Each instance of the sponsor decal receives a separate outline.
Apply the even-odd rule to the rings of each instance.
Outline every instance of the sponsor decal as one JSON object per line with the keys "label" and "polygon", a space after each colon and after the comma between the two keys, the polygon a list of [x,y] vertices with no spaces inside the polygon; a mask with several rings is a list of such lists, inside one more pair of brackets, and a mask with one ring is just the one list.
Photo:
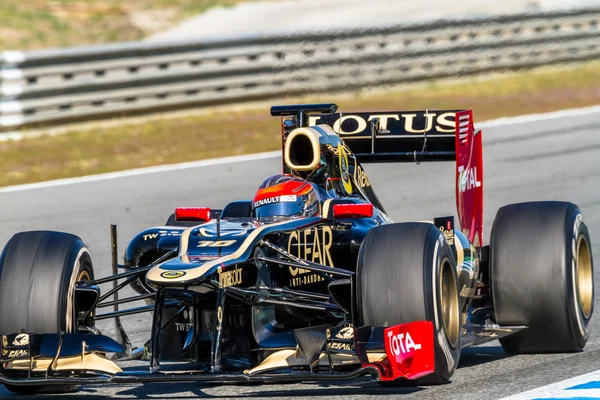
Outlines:
{"label": "sponsor decal", "polygon": [[454,223],[454,216],[449,216],[451,217],[446,217],[434,218],[434,224],[443,234],[446,241],[449,245],[454,245],[455,235],[453,227]]}
{"label": "sponsor decal", "polygon": [[384,341],[386,353],[390,368],[383,373],[382,380],[394,380],[400,377],[411,379],[416,379],[429,374],[435,371],[434,338],[434,329],[431,321],[416,321],[410,323],[398,325],[384,329]]}
{"label": "sponsor decal", "polygon": [[264,205],[282,202],[294,202],[298,199],[296,195],[283,195],[281,196],[276,196],[263,199],[255,201],[253,204],[253,208],[259,207]]}
{"label": "sponsor decal", "polygon": [[393,354],[396,356],[410,355],[416,351],[421,349],[421,344],[415,343],[412,338],[409,332],[394,334],[391,331],[387,333],[388,337],[389,348],[391,349]]}
{"label": "sponsor decal", "polygon": [[168,237],[166,236],[173,237],[177,237],[181,236],[181,232],[179,231],[171,231],[161,230],[156,233],[144,234],[143,237],[144,241],[158,239],[156,238],[163,237]]}
{"label": "sponsor decal", "polygon": [[338,144],[338,155],[340,175],[343,186],[347,194],[352,194],[352,185],[350,181],[348,169],[348,156],[342,144]]}
{"label": "sponsor decal", "polygon": [[[311,274],[309,270],[304,269],[300,268],[294,268],[294,271],[292,272],[293,276],[290,281],[290,286],[293,287],[301,286],[324,281],[325,279],[321,276],[315,273]],[[298,274],[300,276],[294,276]],[[292,270],[292,267],[289,268]]]}
{"label": "sponsor decal", "polygon": [[265,205],[276,203],[280,202],[280,198],[278,195],[277,197],[273,197],[267,198],[253,202],[253,207],[254,208]]}
{"label": "sponsor decal", "polygon": [[448,230],[444,230],[443,227],[440,227],[440,229],[444,236],[446,240],[449,245],[454,245],[454,230],[452,229]]}
{"label": "sponsor decal", "polygon": [[28,355],[28,350],[26,349],[22,349],[20,350],[11,350],[6,352],[9,354],[5,354],[3,355],[7,357],[10,358],[24,357]]}
{"label": "sponsor decal", "polygon": [[29,340],[29,335],[27,334],[18,334],[15,338],[12,344],[14,346],[28,346],[30,341]]}
{"label": "sponsor decal", "polygon": [[198,247],[200,248],[205,247],[227,247],[232,245],[236,243],[238,241],[236,240],[224,240],[222,241],[200,241],[197,246]]}
{"label": "sponsor decal", "polygon": [[[333,130],[340,134],[345,134],[350,135],[359,133],[365,131],[367,128],[367,123],[364,118],[354,115],[345,115],[333,123]],[[342,128],[343,125],[350,125],[343,123],[351,119],[356,127],[354,130],[343,131]]]}
{"label": "sponsor decal", "polygon": [[185,275],[187,273],[184,271],[166,271],[162,273],[161,272],[161,277],[165,278],[166,279],[176,279],[181,277]]}
{"label": "sponsor decal", "polygon": [[175,323],[176,329],[179,332],[187,332],[191,328],[192,324],[190,323]]}
{"label": "sponsor decal", "polygon": [[338,333],[337,333],[335,337],[341,339],[353,339],[354,335],[354,332],[352,327],[350,326],[342,328]]}
{"label": "sponsor decal", "polygon": [[[176,331],[181,332],[185,332],[189,331],[192,325],[191,321],[189,322],[184,322],[186,323],[178,322],[175,323]],[[187,309],[183,311],[182,315],[184,319],[189,321],[191,318],[191,311],[190,313]]]}
{"label": "sponsor decal", "polygon": [[[340,328],[339,327],[333,328],[327,330],[327,349],[331,351],[338,352],[354,352],[354,333],[352,325],[348,325]],[[335,332],[336,329],[339,329],[334,335],[332,339],[332,332]]]}
{"label": "sponsor decal", "polygon": [[[333,261],[331,257],[330,251],[332,244],[333,235],[331,227],[327,226],[323,226],[319,228],[315,227],[300,231],[295,231],[290,234],[288,241],[288,252],[293,255],[300,258],[321,264],[333,267]],[[291,275],[297,275],[293,273]]]}
{"label": "sponsor decal", "polygon": [[380,119],[380,132],[390,131],[391,134],[420,134],[432,132],[439,133],[455,133],[455,112],[443,112],[439,114],[436,112],[409,112],[407,113],[391,113],[371,114],[367,113],[353,114],[345,114],[340,119],[340,114],[322,115],[314,115],[309,118],[309,125],[312,126],[325,123],[332,126],[333,130],[341,136],[360,136],[369,134],[368,129],[368,122],[375,118]]}
{"label": "sponsor decal", "polygon": [[420,377],[434,372],[434,335],[437,335],[434,330],[432,321],[416,321],[410,323],[397,325],[384,329],[384,343],[390,369],[384,372],[382,380],[392,380],[402,377],[410,379],[416,379]]}
{"label": "sponsor decal", "polygon": [[467,143],[456,146],[456,163],[457,167],[456,174],[456,202],[461,231],[466,235],[469,242],[478,247],[482,245],[483,221],[483,164],[481,151],[482,145],[482,138],[481,131],[474,131],[472,112],[471,110],[456,112],[456,131],[462,139],[461,143]]}
{"label": "sponsor decal", "polygon": [[[333,267],[333,262],[330,251],[332,244],[333,234],[330,226],[324,226],[319,228],[315,227],[300,231],[291,232],[288,241],[287,252],[299,258],[325,265]],[[291,275],[290,286],[293,287],[324,281],[323,277],[306,269],[295,267],[288,267]]]}
{"label": "sponsor decal", "polygon": [[369,181],[366,173],[362,167],[363,166],[357,165],[355,169],[355,180],[356,182],[361,188],[370,187],[371,185]]}
{"label": "sponsor decal", "polygon": [[[29,351],[27,347],[30,345],[30,334],[21,333],[16,335],[12,341],[9,349],[9,341],[8,336],[12,335],[4,335],[2,338],[2,357],[13,358],[25,357],[29,355]],[[20,347],[16,349],[14,347]]]}
{"label": "sponsor decal", "polygon": [[240,268],[236,265],[233,269],[226,271],[222,271],[222,268],[219,268],[218,272],[219,280],[219,284],[220,288],[225,288],[241,284],[242,282],[242,268]]}
{"label": "sponsor decal", "polygon": [[477,166],[465,169],[465,166],[458,166],[459,179],[459,191],[463,193],[469,190],[473,189],[477,187],[481,187],[481,181],[477,174]]}
{"label": "sponsor decal", "polygon": [[350,351],[349,352],[353,351],[354,346],[350,343],[336,342],[332,342],[327,344],[327,348],[330,350]]}
{"label": "sponsor decal", "polygon": [[218,306],[217,313],[217,318],[216,329],[217,331],[221,331],[223,327],[223,308],[222,306]]}

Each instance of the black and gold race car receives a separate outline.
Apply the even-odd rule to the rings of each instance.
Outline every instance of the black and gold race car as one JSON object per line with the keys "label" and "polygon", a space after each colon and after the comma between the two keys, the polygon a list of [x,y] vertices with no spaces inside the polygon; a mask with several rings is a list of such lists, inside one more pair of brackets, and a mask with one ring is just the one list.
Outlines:
{"label": "black and gold race car", "polygon": [[[475,130],[471,111],[339,113],[333,103],[273,107],[270,114],[282,117],[283,173],[267,179],[253,200],[234,201],[220,210],[199,207],[177,208],[165,226],[147,229],[133,238],[127,248],[123,265],[117,261],[116,226],[111,227],[113,276],[95,277],[90,254],[81,239],[71,234],[51,231],[20,232],[11,237],[0,256],[0,379],[11,391],[23,393],[66,392],[86,384],[170,381],[256,382],[260,383],[352,379],[366,374],[385,384],[423,384],[448,382],[456,369],[462,348],[498,339],[508,353],[567,352],[582,350],[588,340],[594,300],[592,253],[588,231],[577,206],[563,202],[535,202],[506,205],[497,212],[488,246],[483,244],[483,173],[481,132]],[[392,223],[360,164],[372,162],[423,162],[455,161],[457,216],[433,216],[431,221]],[[119,318],[124,315],[152,312],[148,342],[141,348],[133,348]],[[104,319],[115,319],[116,338],[105,337],[94,324]],[[120,298],[118,292],[130,284],[138,292],[136,296]],[[130,360],[146,360],[150,367],[124,368]],[[145,299],[147,305],[125,309],[124,305]],[[98,286],[112,282],[113,288],[103,293]]]}

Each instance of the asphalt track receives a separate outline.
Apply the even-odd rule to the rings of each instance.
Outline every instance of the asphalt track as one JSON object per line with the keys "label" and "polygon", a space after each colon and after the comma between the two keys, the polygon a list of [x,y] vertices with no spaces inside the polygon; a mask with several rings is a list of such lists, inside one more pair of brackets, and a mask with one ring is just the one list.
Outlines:
{"label": "asphalt track", "polygon": [[[5,243],[15,231],[38,229],[64,230],[80,235],[88,245],[93,256],[97,275],[109,273],[109,222],[119,223],[119,249],[124,249],[130,237],[145,227],[163,224],[175,207],[192,205],[218,207],[231,200],[251,197],[263,178],[280,170],[280,157],[152,173],[104,180],[13,191],[0,190],[0,244]],[[489,232],[496,210],[506,203],[544,199],[571,201],[581,206],[597,255],[600,249],[600,109],[571,117],[514,123],[496,123],[484,129],[485,238],[489,237]],[[458,370],[449,385],[425,388],[384,389],[368,379],[346,382],[259,386],[204,386],[192,383],[85,387],[75,395],[89,399],[118,398],[291,398],[295,399],[366,398],[432,399],[437,398],[462,399],[496,399],[600,369],[600,316],[595,316],[592,335],[584,352],[575,354],[506,356],[497,344],[464,350]],[[455,214],[452,164],[438,164],[372,165],[366,167],[371,181],[391,216],[397,221],[428,219],[435,216]],[[142,344],[146,337],[148,318],[144,316],[126,319],[125,324],[136,344]],[[112,331],[109,324],[100,326],[109,335]],[[10,395],[2,386],[0,397]]]}

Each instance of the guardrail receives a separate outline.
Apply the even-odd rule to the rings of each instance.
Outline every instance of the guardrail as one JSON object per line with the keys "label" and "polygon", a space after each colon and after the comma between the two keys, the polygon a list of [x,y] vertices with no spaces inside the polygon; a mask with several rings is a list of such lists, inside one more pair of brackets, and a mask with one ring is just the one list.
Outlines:
{"label": "guardrail", "polygon": [[97,46],[24,52],[8,51],[0,54],[0,132],[29,125],[63,122],[264,98],[283,95],[326,91],[520,68],[564,62],[600,58],[600,8],[575,11],[514,15],[491,19],[456,20],[414,25],[291,36],[236,38],[218,40],[169,43],[136,42]]}

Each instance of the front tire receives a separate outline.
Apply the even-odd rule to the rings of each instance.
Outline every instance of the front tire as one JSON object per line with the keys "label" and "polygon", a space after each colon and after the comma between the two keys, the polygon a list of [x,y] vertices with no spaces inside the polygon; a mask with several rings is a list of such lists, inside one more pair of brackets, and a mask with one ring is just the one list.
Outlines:
{"label": "front tire", "polygon": [[578,207],[572,203],[547,201],[513,204],[503,207],[498,211],[493,225],[490,243],[490,277],[495,318],[498,325],[525,325],[529,328],[500,340],[505,351],[512,354],[527,353],[573,352],[583,349],[589,336],[594,303],[593,262],[589,233]]}
{"label": "front tire", "polygon": [[[52,333],[62,332],[69,333],[77,331],[74,297],[75,282],[82,280],[90,280],[94,278],[92,261],[89,252],[80,238],[72,234],[49,231],[32,231],[15,234],[6,245],[0,257],[0,334],[6,334],[19,332]],[[6,386],[10,391],[23,394],[63,393],[77,391],[78,385]]]}
{"label": "front tire", "polygon": [[414,381],[399,380],[396,384],[436,384],[448,382],[456,369],[459,361],[461,346],[461,330],[458,281],[455,258],[450,247],[439,230],[433,224],[421,223],[400,223],[377,227],[371,230],[363,242],[359,254],[356,277],[357,286],[355,295],[357,312],[354,326],[390,326],[422,320],[432,321],[435,328],[435,373]]}

